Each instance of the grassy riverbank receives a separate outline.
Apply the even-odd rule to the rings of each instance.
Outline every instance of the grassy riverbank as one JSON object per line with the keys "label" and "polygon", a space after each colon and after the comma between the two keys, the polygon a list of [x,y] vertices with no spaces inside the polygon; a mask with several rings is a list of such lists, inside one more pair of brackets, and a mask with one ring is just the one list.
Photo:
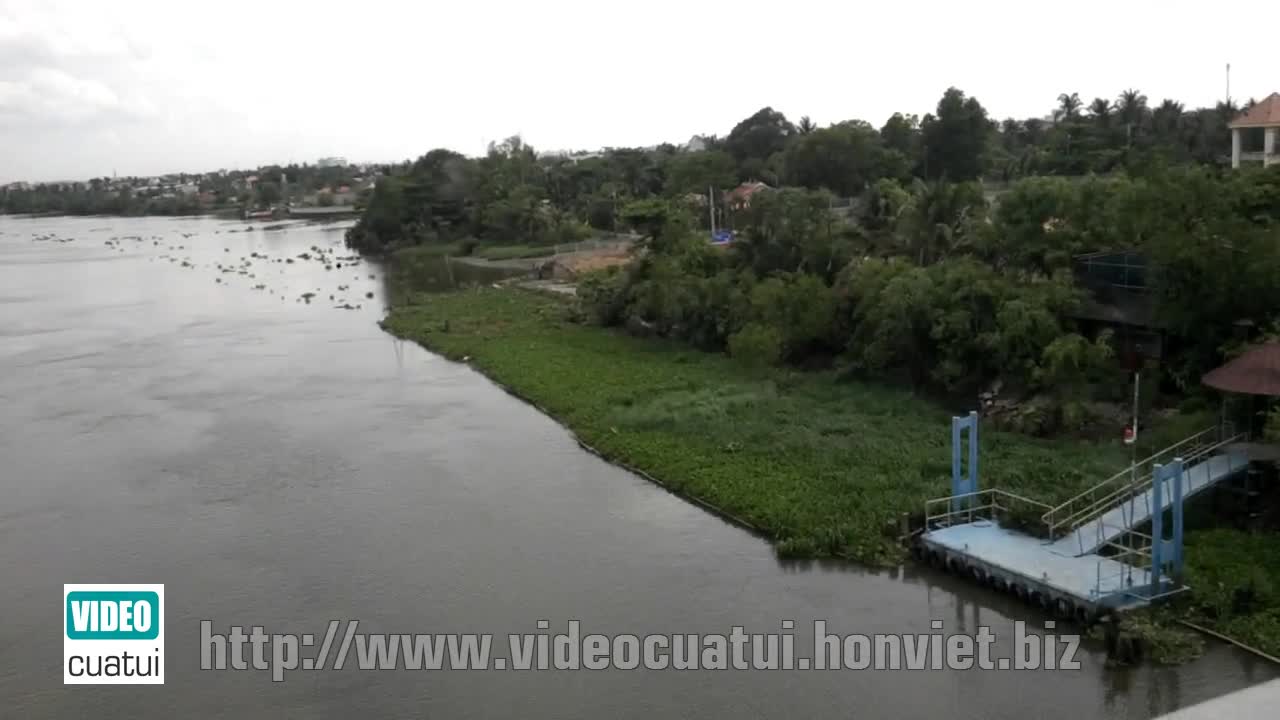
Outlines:
{"label": "grassy riverbank", "polygon": [[[949,413],[904,390],[839,381],[831,374],[752,370],[721,355],[704,353],[664,341],[643,339],[566,321],[564,302],[514,289],[485,288],[443,295],[420,295],[394,309],[384,323],[387,330],[454,359],[469,355],[471,364],[538,404],[606,456],[649,473],[674,489],[709,503],[761,529],[776,541],[781,553],[808,556],[834,555],[876,564],[898,560],[902,551],[895,540],[900,513],[920,514],[924,500],[949,492]],[[1123,465],[1126,456],[1118,444],[1102,446],[1070,441],[1046,442],[1009,434],[983,432],[982,482],[1046,501],[1064,499]]]}
{"label": "grassy riverbank", "polygon": [[[949,493],[949,412],[905,390],[837,380],[832,374],[750,369],[725,356],[568,321],[566,300],[509,288],[483,288],[444,294],[405,294],[383,324],[387,330],[455,360],[467,357],[470,364],[540,406],[608,458],[642,470],[672,488],[749,523],[773,539],[782,554],[801,556],[840,556],[875,565],[897,562],[904,553],[896,538],[901,513],[920,514],[924,500]],[[1209,529],[1188,535],[1187,573],[1194,592],[1153,618],[1137,619],[1159,660],[1185,660],[1197,655],[1200,643],[1172,624],[1183,616],[1269,653],[1280,656],[1280,535]],[[1017,434],[982,432],[981,482],[1049,502],[1065,499],[1125,465],[1129,457],[1119,444],[1093,444],[1071,440],[1041,441]]]}

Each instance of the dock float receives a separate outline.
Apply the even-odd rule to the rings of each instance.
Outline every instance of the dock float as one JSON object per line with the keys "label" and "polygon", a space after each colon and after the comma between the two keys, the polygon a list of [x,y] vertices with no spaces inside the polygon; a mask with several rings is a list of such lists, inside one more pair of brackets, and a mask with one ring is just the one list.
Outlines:
{"label": "dock float", "polygon": [[[1245,435],[1233,433],[1227,424],[1203,430],[1121,471],[1063,503],[1055,506],[999,489],[978,489],[978,415],[952,418],[952,495],[926,502],[925,525],[915,549],[921,559],[1019,597],[1063,617],[1087,623],[1103,614],[1123,612],[1148,605],[1187,589],[1180,581],[1182,566],[1183,505],[1186,499],[1248,468],[1248,458],[1232,449]],[[1166,538],[1165,513],[1172,513],[1171,537]],[[960,452],[966,438],[968,453]]]}

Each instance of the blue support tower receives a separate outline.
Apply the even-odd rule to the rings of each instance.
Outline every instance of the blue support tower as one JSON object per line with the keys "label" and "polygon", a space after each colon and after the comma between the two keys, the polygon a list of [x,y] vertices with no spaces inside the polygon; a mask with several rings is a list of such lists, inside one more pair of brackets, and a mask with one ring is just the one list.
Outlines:
{"label": "blue support tower", "polygon": [[1183,463],[1181,458],[1176,458],[1168,465],[1154,465],[1152,477],[1152,504],[1154,508],[1162,509],[1166,481],[1171,481],[1173,538],[1166,539],[1164,533],[1163,511],[1154,510],[1151,515],[1152,529],[1150,596],[1156,596],[1162,593],[1162,581],[1165,577],[1180,578],[1182,574],[1183,550]]}
{"label": "blue support tower", "polygon": [[[978,416],[976,411],[971,411],[967,417],[952,417],[952,473],[951,492],[952,496],[969,495],[978,491],[978,450],[979,446],[978,429]],[[952,510],[956,512],[972,506],[976,498],[964,497],[952,500]],[[962,435],[964,430],[968,430],[968,461],[967,468],[962,468]]]}

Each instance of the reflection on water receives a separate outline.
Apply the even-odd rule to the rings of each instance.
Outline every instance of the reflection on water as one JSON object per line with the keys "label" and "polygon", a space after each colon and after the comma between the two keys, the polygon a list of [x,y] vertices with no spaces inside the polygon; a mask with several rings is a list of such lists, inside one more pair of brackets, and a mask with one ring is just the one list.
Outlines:
{"label": "reflection on water", "polygon": [[[495,717],[789,717],[1144,718],[1270,678],[1274,671],[1233,648],[1214,644],[1205,659],[1185,667],[1109,670],[1096,643],[1084,647],[1080,672],[360,672],[299,672],[276,684],[265,673],[200,671],[199,622],[266,626],[269,632],[323,632],[328,620],[355,618],[370,632],[534,632],[539,618],[560,629],[572,618],[594,633],[775,632],[783,620],[795,621],[797,648],[813,648],[812,622],[821,619],[838,633],[931,633],[930,619],[944,620],[948,632],[988,625],[998,637],[997,654],[1010,656],[1014,621],[1044,619],[1010,599],[913,565],[877,571],[837,562],[781,562],[766,543],[581,450],[564,430],[473,372],[383,334],[376,325],[385,304],[382,269],[365,261],[340,267],[341,233],[297,224],[269,233],[211,219],[0,219],[0,400],[5,404],[0,456],[5,463],[0,508],[0,692],[6,717],[208,718]],[[62,582],[164,582],[167,683],[148,689],[61,686],[57,615]]]}

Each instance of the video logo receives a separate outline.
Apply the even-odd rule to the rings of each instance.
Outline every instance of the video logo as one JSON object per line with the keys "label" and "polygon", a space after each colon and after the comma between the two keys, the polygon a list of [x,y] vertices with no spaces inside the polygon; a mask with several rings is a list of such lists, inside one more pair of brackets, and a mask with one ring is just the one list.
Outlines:
{"label": "video logo", "polygon": [[163,602],[164,586],[160,584],[131,585],[119,584],[90,585],[84,584],[65,584],[63,609],[64,639],[64,684],[163,684]]}

